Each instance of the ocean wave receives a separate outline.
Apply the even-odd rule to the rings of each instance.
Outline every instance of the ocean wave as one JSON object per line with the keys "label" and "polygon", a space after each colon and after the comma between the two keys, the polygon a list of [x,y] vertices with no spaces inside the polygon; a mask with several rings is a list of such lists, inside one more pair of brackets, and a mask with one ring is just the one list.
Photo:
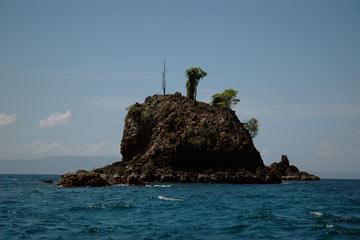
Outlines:
{"label": "ocean wave", "polygon": [[334,228],[334,224],[329,223],[327,224],[319,224],[315,226],[318,228],[322,228],[320,229],[325,228],[329,229]]}
{"label": "ocean wave", "polygon": [[332,224],[326,224],[326,228],[333,228],[335,226]]}
{"label": "ocean wave", "polygon": [[70,211],[81,211],[93,209],[126,209],[135,208],[135,206],[133,205],[128,204],[124,203],[103,204],[101,204],[103,203],[91,203],[91,204],[84,206],[80,206],[72,207],[71,206]]}
{"label": "ocean wave", "polygon": [[86,207],[87,208],[103,208],[101,209],[106,208],[106,206],[102,204],[91,203],[91,204]]}
{"label": "ocean wave", "polygon": [[354,223],[360,223],[360,219],[359,217],[345,216],[333,216],[335,217],[335,221],[337,222]]}
{"label": "ocean wave", "polygon": [[168,188],[172,186],[173,185],[164,185],[156,184],[154,185],[146,185],[146,187],[155,187],[164,188]]}
{"label": "ocean wave", "polygon": [[172,198],[159,195],[158,198],[158,199],[168,201],[184,201],[182,199]]}
{"label": "ocean wave", "polygon": [[310,214],[315,216],[318,217],[322,217],[323,215],[323,213],[316,211],[311,211]]}
{"label": "ocean wave", "polygon": [[114,185],[114,186],[119,187],[130,186],[127,184],[121,184],[123,183],[119,184]]}

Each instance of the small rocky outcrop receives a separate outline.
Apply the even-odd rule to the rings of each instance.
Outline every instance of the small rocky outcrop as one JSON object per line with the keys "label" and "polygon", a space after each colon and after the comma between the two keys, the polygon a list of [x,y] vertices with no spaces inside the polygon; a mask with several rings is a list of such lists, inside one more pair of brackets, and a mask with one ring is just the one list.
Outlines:
{"label": "small rocky outcrop", "polygon": [[65,187],[78,186],[102,186],[120,184],[143,185],[147,182],[184,182],[207,183],[280,183],[283,175],[282,169],[283,163],[269,168],[265,166],[258,151],[253,144],[252,138],[233,110],[200,102],[184,97],[179,92],[172,95],[156,95],[146,98],[144,104],[137,103],[129,107],[125,120],[125,124],[120,148],[123,160],[89,172],[83,171],[62,175],[59,184]]}
{"label": "small rocky outcrop", "polygon": [[278,163],[272,163],[269,168],[271,172],[275,174],[280,177],[281,177],[282,180],[288,180],[286,181],[295,180],[303,180],[301,181],[308,180],[319,180],[321,179],[317,176],[313,175],[303,171],[299,171],[299,169],[293,165],[290,165],[289,162],[287,155],[282,155],[281,157],[281,161]]}
{"label": "small rocky outcrop", "polygon": [[59,183],[62,187],[83,187],[87,186],[96,187],[106,186],[109,185],[108,181],[106,180],[105,175],[92,171],[78,170],[80,171],[78,171],[74,173],[68,173],[64,175],[61,176]]}

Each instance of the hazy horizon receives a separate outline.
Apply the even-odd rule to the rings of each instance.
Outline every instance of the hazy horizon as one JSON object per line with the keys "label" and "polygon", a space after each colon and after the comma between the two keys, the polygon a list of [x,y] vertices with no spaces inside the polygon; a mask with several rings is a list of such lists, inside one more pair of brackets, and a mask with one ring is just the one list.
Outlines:
{"label": "hazy horizon", "polygon": [[[198,101],[210,102],[212,95],[227,88],[239,90],[240,104],[234,109],[241,122],[256,116],[260,124],[259,135],[253,140],[266,165],[279,160],[282,154],[287,154],[291,164],[296,165],[300,170],[334,176],[360,176],[360,14],[360,2],[355,1],[285,1],[180,1],[66,1],[53,2],[42,0],[35,1],[1,0],[0,5],[0,141],[0,160],[14,159],[43,158],[50,156],[97,156],[121,158],[119,148],[126,109],[130,104],[143,101],[146,96],[161,93],[161,75],[163,60],[167,65],[167,93],[178,91],[185,95],[185,69],[192,66],[199,66],[209,74],[201,81],[198,88]],[[0,171],[12,166],[11,162],[0,166]],[[72,169],[80,166],[69,161],[67,167]],[[104,162],[94,159],[94,166]]]}
{"label": "hazy horizon", "polygon": [[[74,172],[78,170],[90,170],[108,165],[113,163],[117,161],[122,161],[122,159],[114,156],[67,156],[51,156],[38,158],[22,159],[0,159],[0,174],[26,174],[57,175],[61,175],[68,172]],[[351,172],[333,172],[315,171],[309,173],[319,176],[323,179],[360,179],[360,176]],[[301,169],[299,170],[307,171],[307,169]]]}

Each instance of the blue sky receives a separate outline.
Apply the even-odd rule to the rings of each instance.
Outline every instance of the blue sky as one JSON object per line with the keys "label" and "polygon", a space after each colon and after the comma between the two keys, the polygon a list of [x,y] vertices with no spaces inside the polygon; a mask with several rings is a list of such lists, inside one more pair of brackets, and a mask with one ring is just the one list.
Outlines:
{"label": "blue sky", "polygon": [[0,1],[0,159],[32,158],[59,155],[113,156],[120,157],[119,146],[127,106],[148,96],[161,92],[161,75],[162,61],[166,59],[168,70],[168,92],[180,91],[185,94],[185,69],[191,66],[200,66],[209,73],[199,84],[198,99],[209,103],[212,94],[227,88],[237,89],[241,100],[235,111],[241,120],[257,117],[260,123],[260,133],[254,140],[266,164],[279,160],[281,154],[288,154],[290,161],[301,168],[330,177],[360,177],[360,1],[321,1],[125,1]]}

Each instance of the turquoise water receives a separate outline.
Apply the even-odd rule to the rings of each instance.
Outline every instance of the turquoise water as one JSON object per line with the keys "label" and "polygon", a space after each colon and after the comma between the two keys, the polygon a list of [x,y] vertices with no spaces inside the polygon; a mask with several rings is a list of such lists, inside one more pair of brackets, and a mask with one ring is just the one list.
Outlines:
{"label": "turquoise water", "polygon": [[47,177],[57,181],[59,176],[20,175],[0,175],[0,239],[260,239],[360,239],[360,180],[323,180],[315,182],[288,182],[277,185],[241,185],[219,184],[164,184],[144,187],[126,186],[117,186],[98,188],[60,188],[55,185],[48,185],[39,180]]}

